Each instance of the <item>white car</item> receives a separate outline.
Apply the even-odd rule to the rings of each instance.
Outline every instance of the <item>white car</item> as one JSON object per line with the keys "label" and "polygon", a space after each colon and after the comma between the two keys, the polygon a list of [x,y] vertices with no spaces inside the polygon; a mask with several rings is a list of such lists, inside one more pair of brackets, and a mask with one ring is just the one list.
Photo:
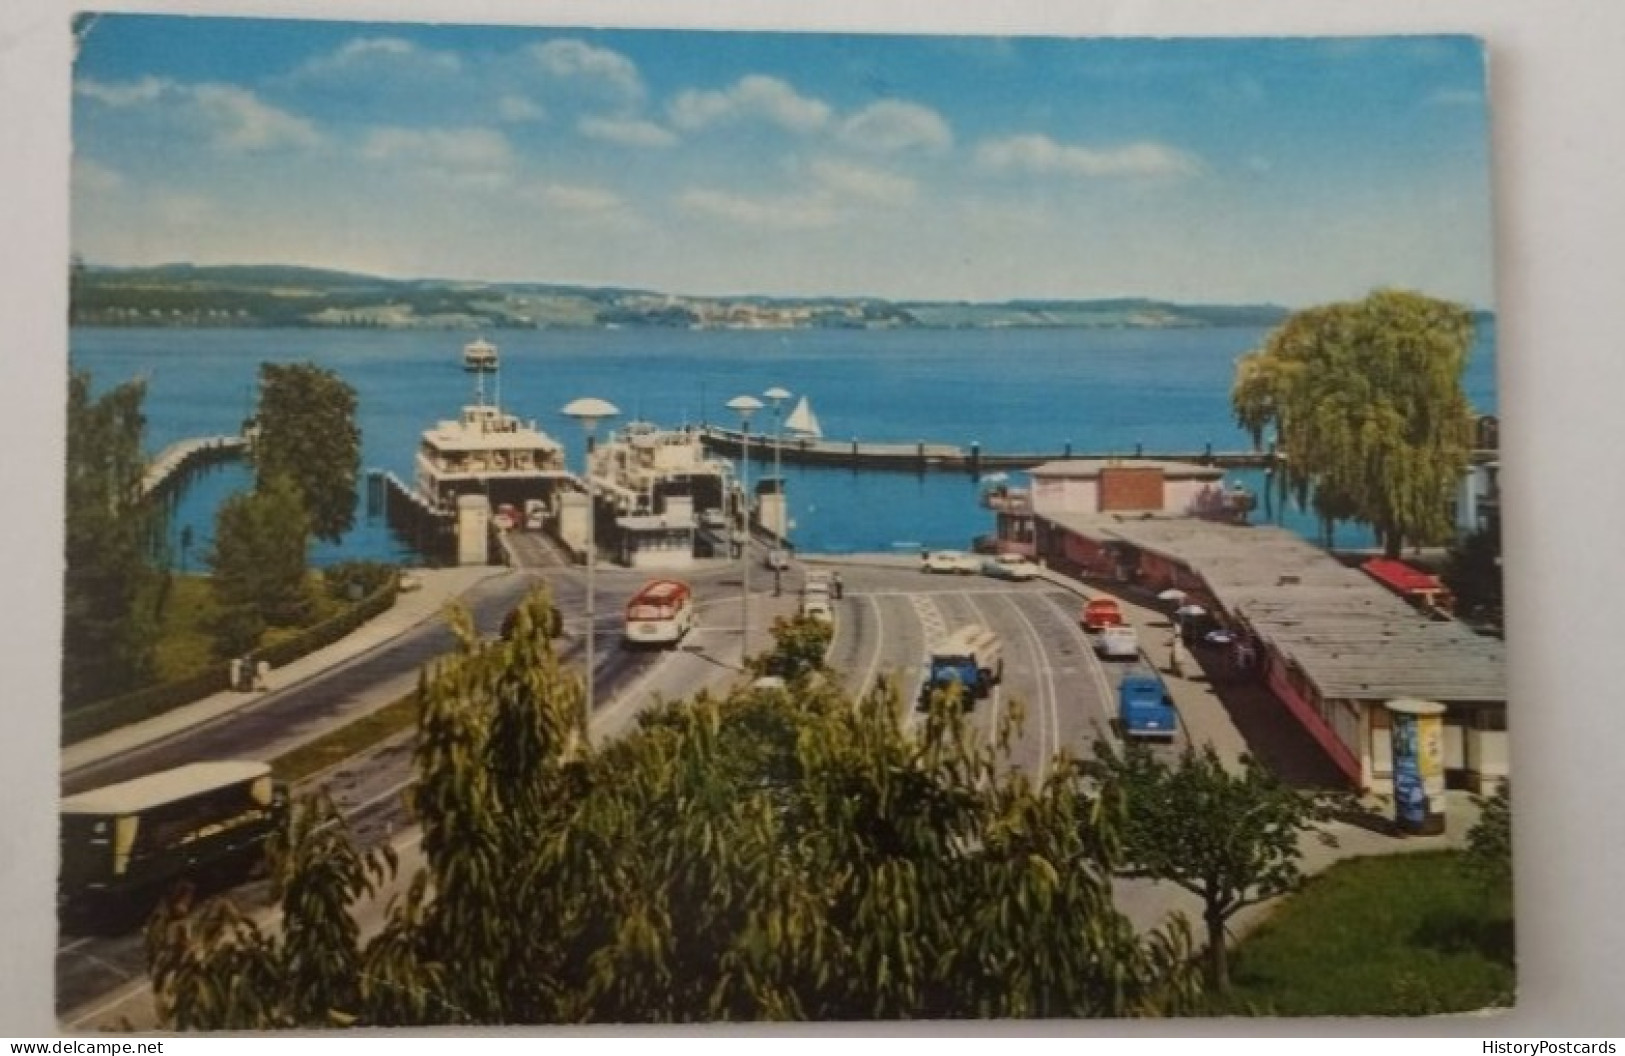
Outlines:
{"label": "white car", "polygon": [[1017,554],[1000,554],[983,562],[981,568],[982,573],[991,577],[1022,581],[1032,580],[1039,575],[1039,567],[1025,556]]}
{"label": "white car", "polygon": [[935,551],[927,554],[923,560],[922,571],[928,573],[973,574],[981,570],[981,562],[976,556],[958,551]]}
{"label": "white car", "polygon": [[833,611],[827,594],[819,593],[813,593],[806,596],[803,600],[801,608],[801,614],[806,617],[811,617],[826,623],[833,623]]}
{"label": "white car", "polygon": [[1133,660],[1139,658],[1140,652],[1137,634],[1132,626],[1124,624],[1103,627],[1099,632],[1095,640],[1095,648],[1098,655],[1105,659],[1116,660]]}

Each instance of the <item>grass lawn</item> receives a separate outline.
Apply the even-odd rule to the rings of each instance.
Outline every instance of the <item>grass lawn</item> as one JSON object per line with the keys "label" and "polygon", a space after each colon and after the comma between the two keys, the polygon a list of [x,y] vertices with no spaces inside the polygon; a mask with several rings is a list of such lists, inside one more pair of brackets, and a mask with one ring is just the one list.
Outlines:
{"label": "grass lawn", "polygon": [[1494,894],[1465,870],[1460,852],[1446,851],[1360,858],[1339,863],[1313,879],[1240,944],[1232,966],[1233,990],[1218,1010],[1225,1014],[1330,1015],[1420,1015],[1512,1005],[1515,989],[1513,936],[1510,900]]}
{"label": "grass lawn", "polygon": [[273,772],[281,780],[294,783],[374,746],[415,725],[417,717],[417,695],[415,691],[392,703],[296,748],[272,761]]}
{"label": "grass lawn", "polygon": [[200,575],[175,574],[161,612],[159,634],[156,646],[157,681],[164,682],[194,675],[215,661],[212,637],[208,629],[216,618],[216,607],[209,577]]}

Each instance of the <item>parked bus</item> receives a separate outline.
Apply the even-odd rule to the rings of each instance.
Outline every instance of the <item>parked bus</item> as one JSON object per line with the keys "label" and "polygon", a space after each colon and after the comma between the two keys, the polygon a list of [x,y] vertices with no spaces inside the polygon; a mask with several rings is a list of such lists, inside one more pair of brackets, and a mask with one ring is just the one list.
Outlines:
{"label": "parked bus", "polygon": [[676,644],[687,634],[694,622],[694,607],[691,590],[686,583],[674,580],[654,580],[644,585],[626,607],[624,635],[627,642],[639,644]]}
{"label": "parked bus", "polygon": [[222,761],[191,764],[66,797],[61,804],[59,903],[64,911],[127,923],[139,918],[164,891],[178,881],[206,882],[244,877],[261,861],[264,840],[284,823],[287,809],[287,788],[273,779],[268,764],[248,761]]}

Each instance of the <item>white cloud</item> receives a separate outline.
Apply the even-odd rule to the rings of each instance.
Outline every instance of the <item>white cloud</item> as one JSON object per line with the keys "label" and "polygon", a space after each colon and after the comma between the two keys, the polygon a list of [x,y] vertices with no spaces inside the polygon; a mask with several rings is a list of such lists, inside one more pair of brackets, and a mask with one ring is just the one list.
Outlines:
{"label": "white cloud", "polygon": [[129,84],[113,85],[90,81],[79,83],[74,89],[79,95],[115,109],[141,111],[171,123],[184,132],[200,133],[215,147],[229,152],[254,152],[285,148],[305,148],[317,145],[322,139],[312,122],[262,101],[255,93],[238,87],[219,84],[186,85],[167,80],[149,77]]}
{"label": "white cloud", "polygon": [[367,135],[362,148],[363,154],[371,160],[388,161],[422,161],[449,164],[464,164],[476,167],[508,166],[512,159],[512,150],[506,138],[496,131],[480,128],[458,129],[413,129],[394,127],[375,128]]}
{"label": "white cloud", "polygon": [[196,227],[209,221],[215,215],[215,207],[210,200],[200,195],[175,193],[159,195],[153,202],[154,217],[166,227]]}
{"label": "white cloud", "polygon": [[129,84],[105,84],[94,81],[79,81],[74,86],[75,94],[114,108],[124,108],[154,103],[166,92],[177,89],[174,82],[150,76]]}
{"label": "white cloud", "polygon": [[577,125],[582,134],[592,138],[632,147],[659,148],[669,147],[677,143],[677,137],[669,130],[649,121],[637,119],[590,117],[581,120]]}
{"label": "white cloud", "polygon": [[594,47],[578,40],[557,38],[535,46],[529,50],[543,69],[552,76],[564,79],[579,79],[604,85],[625,101],[640,100],[645,91],[637,67],[630,59],[612,50]]}
{"label": "white cloud", "polygon": [[915,199],[917,188],[915,181],[896,174],[845,162],[826,159],[814,162],[811,167],[812,175],[826,189],[845,198],[881,205],[906,205]]}
{"label": "white cloud", "polygon": [[367,160],[406,168],[412,174],[461,186],[490,189],[506,186],[512,178],[514,156],[508,140],[499,132],[482,128],[448,129],[416,129],[385,127],[370,130],[359,150]]}
{"label": "white cloud", "polygon": [[458,56],[449,52],[432,51],[399,37],[365,37],[351,40],[332,53],[311,59],[295,70],[291,76],[296,80],[324,80],[336,77],[350,77],[359,72],[376,74],[389,69],[411,70],[416,75],[428,70],[447,73],[461,72],[463,63]]}
{"label": "white cloud", "polygon": [[747,75],[730,88],[719,90],[687,90],[679,94],[669,107],[671,121],[681,129],[695,130],[718,124],[750,119],[762,120],[796,132],[815,131],[827,124],[831,115],[830,107],[821,101],[798,94],[793,87],[779,79],[762,75]]}
{"label": "white cloud", "polygon": [[123,186],[123,177],[113,169],[87,158],[75,157],[72,163],[71,177],[75,190],[92,194],[107,194],[117,190]]}
{"label": "white cloud", "polygon": [[826,197],[817,195],[768,198],[741,196],[713,190],[696,188],[685,191],[677,198],[677,203],[683,210],[750,228],[789,230],[802,230],[829,227],[837,221],[838,213]]}
{"label": "white cloud", "polygon": [[510,94],[501,97],[497,103],[497,115],[502,121],[510,123],[524,123],[545,120],[547,114],[544,108],[525,96]]}
{"label": "white cloud", "polygon": [[918,104],[896,100],[885,100],[871,105],[844,120],[840,130],[840,137],[845,143],[865,149],[884,152],[911,150],[942,151],[953,145],[953,134],[946,120],[934,110]]}
{"label": "white cloud", "polygon": [[1201,163],[1192,155],[1164,144],[1147,141],[1106,148],[1093,148],[1059,143],[1043,134],[1026,134],[981,143],[976,155],[978,164],[990,169],[1087,177],[1156,176],[1190,176],[1200,171]]}
{"label": "white cloud", "polygon": [[220,85],[200,85],[190,90],[196,107],[212,125],[214,142],[219,146],[230,151],[253,152],[289,147],[312,147],[321,141],[313,123],[260,101],[254,93],[238,88]]}
{"label": "white cloud", "polygon": [[623,200],[614,192],[597,187],[557,184],[548,184],[536,188],[537,197],[547,205],[559,209],[585,213],[609,213],[621,210],[624,206]]}

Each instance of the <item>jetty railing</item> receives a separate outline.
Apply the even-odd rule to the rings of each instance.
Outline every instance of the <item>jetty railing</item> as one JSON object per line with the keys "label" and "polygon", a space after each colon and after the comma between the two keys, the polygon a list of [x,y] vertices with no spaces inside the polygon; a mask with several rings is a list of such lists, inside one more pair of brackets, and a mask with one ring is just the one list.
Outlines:
{"label": "jetty railing", "polygon": [[248,441],[242,436],[220,435],[179,440],[166,446],[149,464],[141,482],[142,495],[150,496],[161,492],[194,470],[203,466],[241,457],[248,451]]}

